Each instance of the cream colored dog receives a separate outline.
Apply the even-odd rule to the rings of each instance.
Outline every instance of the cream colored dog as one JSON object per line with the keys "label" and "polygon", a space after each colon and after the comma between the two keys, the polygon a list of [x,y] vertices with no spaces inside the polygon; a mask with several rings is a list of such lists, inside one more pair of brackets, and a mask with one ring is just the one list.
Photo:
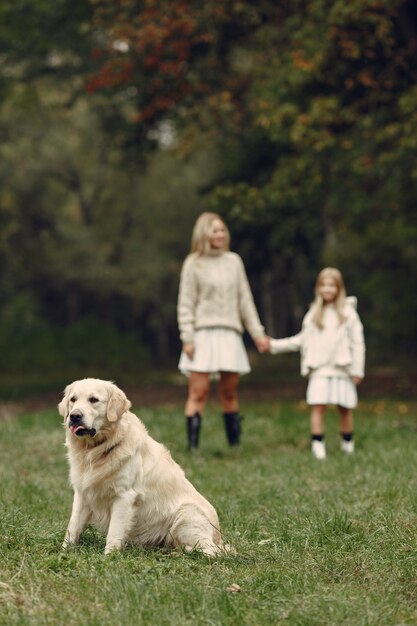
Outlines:
{"label": "cream colored dog", "polygon": [[66,438],[70,468],[70,479],[74,492],[72,511],[63,546],[76,544],[85,528],[90,524],[106,532],[105,554],[119,549],[127,542],[148,546],[165,546],[182,547],[187,551],[198,549],[211,557],[223,549],[217,514],[214,508],[191,484],[165,447],[151,438],[141,420],[129,411],[131,403],[120,389],[111,382],[88,378],[74,382],[66,387],[63,399],[58,406],[60,414],[65,418]]}

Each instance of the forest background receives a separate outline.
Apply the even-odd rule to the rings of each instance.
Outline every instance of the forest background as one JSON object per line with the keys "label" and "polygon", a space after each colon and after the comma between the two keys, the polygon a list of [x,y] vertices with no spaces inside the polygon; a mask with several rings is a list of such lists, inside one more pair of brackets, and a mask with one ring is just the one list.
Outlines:
{"label": "forest background", "polygon": [[412,0],[299,0],[287,1],[44,0],[3,0],[0,8],[0,388],[3,397],[31,387],[62,385],[75,376],[98,375],[122,382],[143,379],[143,371],[175,370],[180,347],[176,319],[176,304],[180,272],[196,217],[205,209],[220,212],[232,230],[232,248],[243,257],[260,314],[269,335],[282,336],[296,332],[312,297],[315,276],[324,265],[332,264],[343,270],[349,294],[358,296],[360,316],[365,324],[369,367],[413,369],[417,324],[417,9]]}

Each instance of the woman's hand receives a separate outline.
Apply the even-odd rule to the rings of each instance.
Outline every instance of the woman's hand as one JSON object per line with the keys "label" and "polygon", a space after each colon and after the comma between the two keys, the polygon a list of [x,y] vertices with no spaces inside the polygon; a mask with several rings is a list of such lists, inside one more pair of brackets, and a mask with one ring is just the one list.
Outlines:
{"label": "woman's hand", "polygon": [[187,344],[183,344],[183,351],[188,357],[188,358],[192,360],[194,355],[194,352],[195,348],[193,343],[185,343]]}
{"label": "woman's hand", "polygon": [[257,348],[260,353],[262,353],[269,352],[270,348],[270,339],[267,335],[263,337],[259,337],[254,340]]}
{"label": "woman's hand", "polygon": [[352,376],[351,378],[353,383],[356,385],[358,385],[362,382],[363,378],[356,376]]}

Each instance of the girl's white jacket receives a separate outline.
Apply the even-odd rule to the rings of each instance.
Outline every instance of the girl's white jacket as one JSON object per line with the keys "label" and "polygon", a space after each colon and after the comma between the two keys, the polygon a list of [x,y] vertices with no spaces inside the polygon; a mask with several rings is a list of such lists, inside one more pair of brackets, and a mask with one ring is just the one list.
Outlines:
{"label": "girl's white jacket", "polygon": [[331,365],[341,369],[349,375],[363,378],[364,374],[365,354],[365,348],[363,326],[356,310],[357,297],[347,297],[344,313],[346,317],[345,321],[339,325],[334,349],[332,353],[331,363],[323,363],[323,355],[318,348],[319,344],[318,338],[321,331],[313,321],[311,309],[307,313],[303,320],[301,332],[294,336],[280,339],[271,339],[270,350],[272,354],[301,351],[301,374],[306,377],[322,366]]}

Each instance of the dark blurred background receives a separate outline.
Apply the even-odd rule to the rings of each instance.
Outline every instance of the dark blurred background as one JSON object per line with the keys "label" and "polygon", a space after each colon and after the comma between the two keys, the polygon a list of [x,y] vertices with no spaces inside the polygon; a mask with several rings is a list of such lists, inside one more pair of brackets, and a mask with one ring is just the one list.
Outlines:
{"label": "dark blurred background", "polygon": [[[314,278],[324,265],[336,265],[344,273],[348,294],[357,296],[367,340],[369,372],[374,375],[373,391],[383,393],[414,389],[417,313],[417,7],[413,1],[363,0],[225,1],[99,0],[1,0],[0,19],[0,396],[10,398],[63,385],[74,377],[103,376],[128,385],[177,381],[176,366],[180,348],[176,319],[176,304],[180,267],[188,251],[194,219],[205,209],[221,213],[232,232],[232,246],[243,258],[262,320],[270,335],[283,336],[296,332],[313,295]],[[298,380],[298,357],[253,357],[252,385],[270,381]]]}

